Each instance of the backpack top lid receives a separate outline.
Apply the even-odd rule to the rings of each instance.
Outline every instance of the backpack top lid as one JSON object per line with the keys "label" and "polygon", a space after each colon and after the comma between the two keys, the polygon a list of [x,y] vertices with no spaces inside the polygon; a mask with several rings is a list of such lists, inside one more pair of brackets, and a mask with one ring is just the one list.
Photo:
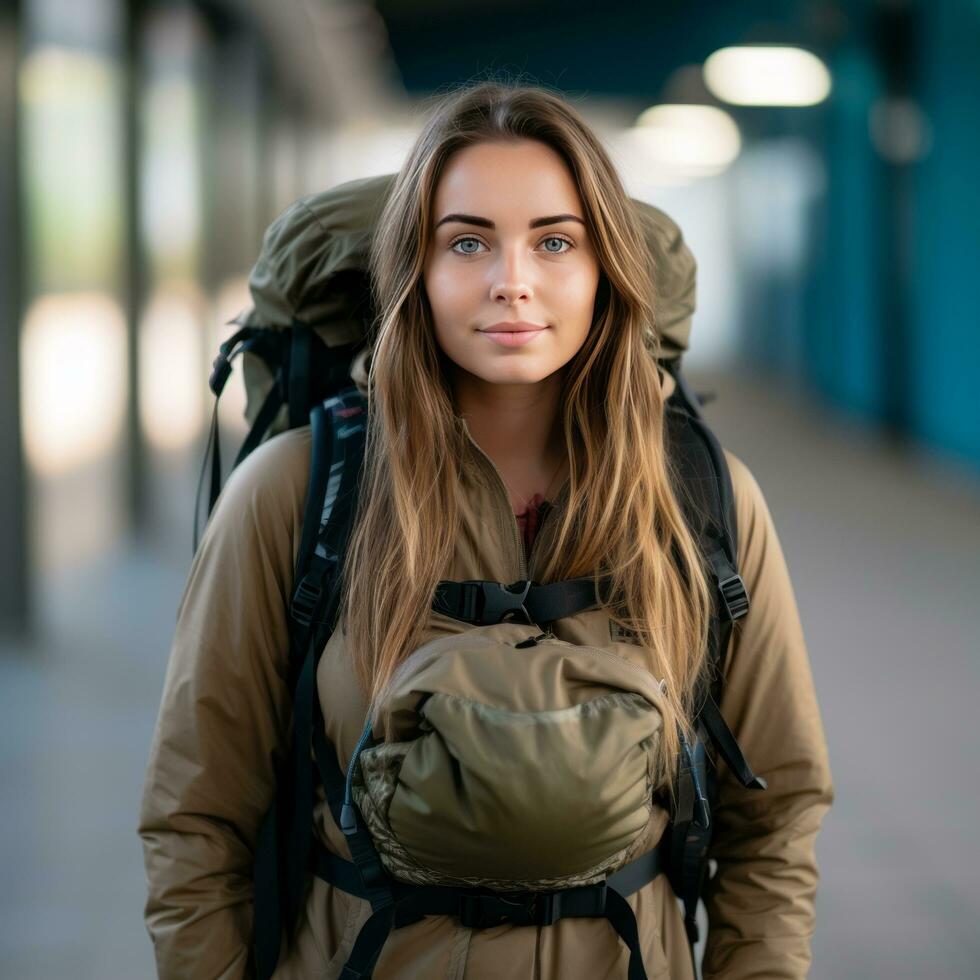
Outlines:
{"label": "backpack top lid", "polygon": [[[373,314],[367,267],[371,238],[395,175],[388,174],[350,181],[297,200],[272,222],[264,235],[261,252],[251,272],[249,284],[253,305],[231,321],[242,326],[284,330],[299,322],[315,329],[328,348],[365,342]],[[633,203],[654,262],[655,307],[662,358],[674,360],[687,350],[696,293],[696,263],[676,223],[659,208],[634,199]]]}

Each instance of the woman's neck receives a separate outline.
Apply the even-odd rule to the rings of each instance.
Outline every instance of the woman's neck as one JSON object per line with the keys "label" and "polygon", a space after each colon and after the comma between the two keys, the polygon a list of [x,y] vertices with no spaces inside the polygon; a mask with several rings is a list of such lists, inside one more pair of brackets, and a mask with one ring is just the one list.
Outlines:
{"label": "woman's neck", "polygon": [[525,502],[537,493],[550,500],[563,483],[567,467],[567,457],[560,416],[561,380],[560,371],[537,383],[525,384],[494,384],[459,371],[454,378],[454,392],[457,411],[465,418],[468,431],[480,448],[494,463],[511,493],[512,502],[517,510],[523,511]]}

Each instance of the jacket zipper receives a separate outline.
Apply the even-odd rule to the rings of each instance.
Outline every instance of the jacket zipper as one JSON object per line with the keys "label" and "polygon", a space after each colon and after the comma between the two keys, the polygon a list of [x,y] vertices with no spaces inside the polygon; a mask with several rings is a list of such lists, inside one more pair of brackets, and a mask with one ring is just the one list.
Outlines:
{"label": "jacket zipper", "polygon": [[480,454],[486,460],[496,479],[501,495],[505,501],[507,510],[511,520],[512,535],[518,556],[519,570],[519,580],[527,581],[529,560],[534,553],[534,547],[544,527],[545,522],[553,509],[551,502],[547,502],[547,508],[538,528],[530,555],[526,554],[517,518],[512,509],[508,492],[496,465],[471,437],[470,441]]}
{"label": "jacket zipper", "polygon": [[513,534],[518,554],[519,570],[519,580],[524,581],[527,579],[527,570],[528,564],[518,522],[510,507],[508,496],[508,509],[511,514]]}

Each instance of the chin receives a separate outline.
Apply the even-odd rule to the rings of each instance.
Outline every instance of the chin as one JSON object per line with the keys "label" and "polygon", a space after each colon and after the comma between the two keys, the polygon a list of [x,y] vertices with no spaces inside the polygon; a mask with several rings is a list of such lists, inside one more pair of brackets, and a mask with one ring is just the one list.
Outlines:
{"label": "chin", "polygon": [[514,364],[508,365],[501,365],[498,370],[487,371],[484,363],[481,371],[473,372],[485,382],[493,384],[534,384],[548,377],[551,371],[538,365],[527,364],[523,365]]}

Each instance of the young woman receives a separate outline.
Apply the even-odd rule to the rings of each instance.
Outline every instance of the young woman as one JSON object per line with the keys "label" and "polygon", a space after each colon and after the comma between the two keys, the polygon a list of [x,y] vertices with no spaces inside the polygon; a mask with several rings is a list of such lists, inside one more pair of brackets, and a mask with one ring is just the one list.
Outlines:
{"label": "young woman", "polygon": [[[684,521],[664,440],[664,406],[675,381],[658,370],[650,256],[622,183],[597,137],[567,102],[543,89],[481,84],[451,94],[436,107],[394,183],[374,236],[371,269],[379,313],[368,381],[370,420],[362,501],[350,542],[340,621],[321,656],[316,683],[327,735],[346,768],[368,719],[412,652],[468,628],[430,608],[440,579],[551,582],[606,571],[621,601],[549,623],[558,639],[608,652],[656,680],[657,735],[646,742],[658,778],[637,843],[653,848],[668,819],[670,778],[681,732],[690,726],[694,685],[703,669],[710,601],[704,558]],[[310,430],[302,427],[270,439],[236,470],[222,494],[194,562],[181,606],[139,822],[150,886],[146,914],[161,977],[248,977],[252,924],[251,854],[290,732],[286,617],[309,471]],[[752,603],[729,648],[721,710],[767,791],[744,790],[722,764],[711,855],[718,865],[705,897],[710,924],[704,961],[705,978],[802,978],[808,972],[817,876],[813,844],[832,795],[825,745],[792,587],[765,500],[744,463],[726,452],[735,494],[741,569]],[[547,926],[504,924],[471,930],[450,915],[435,915],[391,932],[373,972],[376,980],[626,977],[627,950],[605,918],[565,918]],[[313,877],[295,940],[281,955],[276,978],[337,978],[371,909],[367,902]],[[647,977],[691,978],[693,971],[681,913],[663,874],[630,896]],[[349,858],[345,837],[321,800],[314,829],[328,851]],[[432,841],[436,857],[451,863],[456,839],[451,832]],[[553,789],[527,804],[547,814]],[[559,815],[551,815],[556,839],[570,830]],[[513,842],[498,851],[502,867],[513,859]],[[547,824],[535,847],[548,849]]]}

